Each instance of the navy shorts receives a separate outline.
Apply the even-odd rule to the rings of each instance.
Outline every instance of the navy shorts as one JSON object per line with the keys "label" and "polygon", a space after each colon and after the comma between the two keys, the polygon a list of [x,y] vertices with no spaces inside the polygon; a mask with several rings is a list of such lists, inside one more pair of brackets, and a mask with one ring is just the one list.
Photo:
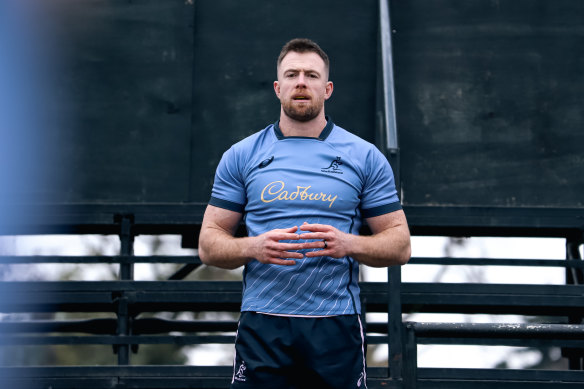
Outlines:
{"label": "navy shorts", "polygon": [[349,389],[366,388],[366,349],[365,334],[359,315],[346,315],[317,318],[274,316],[251,312],[242,312],[236,337],[234,367],[231,388],[280,389],[320,388]]}

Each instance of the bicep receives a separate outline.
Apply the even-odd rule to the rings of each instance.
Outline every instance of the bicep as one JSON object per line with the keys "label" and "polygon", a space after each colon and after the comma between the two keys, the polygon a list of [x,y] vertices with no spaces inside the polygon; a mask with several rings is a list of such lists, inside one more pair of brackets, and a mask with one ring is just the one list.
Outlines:
{"label": "bicep", "polygon": [[243,216],[241,213],[218,207],[212,205],[208,205],[205,212],[201,229],[201,235],[212,230],[219,230],[233,236],[234,235]]}
{"label": "bicep", "polygon": [[409,229],[407,225],[407,221],[403,210],[398,210],[396,211],[373,217],[367,218],[366,221],[370,228],[373,234],[377,234],[386,231],[391,231],[395,232],[409,235]]}

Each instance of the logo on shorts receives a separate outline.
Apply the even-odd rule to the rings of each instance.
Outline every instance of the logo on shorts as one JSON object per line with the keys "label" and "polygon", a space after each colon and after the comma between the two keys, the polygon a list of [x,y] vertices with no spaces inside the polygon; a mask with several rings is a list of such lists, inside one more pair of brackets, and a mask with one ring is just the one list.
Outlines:
{"label": "logo on shorts", "polygon": [[343,165],[343,162],[341,161],[341,157],[337,156],[330,164],[329,166],[325,168],[321,168],[321,172],[328,173],[343,174],[342,169],[341,171],[340,165]]}
{"label": "logo on shorts", "polygon": [[246,368],[247,370],[246,365],[244,361],[242,361],[234,377],[234,379],[238,381],[245,382],[247,378],[246,378],[245,374]]}

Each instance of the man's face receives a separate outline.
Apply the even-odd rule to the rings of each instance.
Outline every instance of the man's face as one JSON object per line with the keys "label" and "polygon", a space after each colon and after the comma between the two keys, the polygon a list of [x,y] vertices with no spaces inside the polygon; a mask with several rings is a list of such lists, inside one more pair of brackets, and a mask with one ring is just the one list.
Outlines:
{"label": "man's face", "polygon": [[332,82],[328,81],[328,72],[324,62],[318,54],[310,52],[305,53],[289,52],[283,59],[278,69],[278,80],[274,82],[275,93],[281,102],[282,108],[285,114],[292,119],[304,122],[314,119],[323,111],[325,101],[331,96],[333,88]]}

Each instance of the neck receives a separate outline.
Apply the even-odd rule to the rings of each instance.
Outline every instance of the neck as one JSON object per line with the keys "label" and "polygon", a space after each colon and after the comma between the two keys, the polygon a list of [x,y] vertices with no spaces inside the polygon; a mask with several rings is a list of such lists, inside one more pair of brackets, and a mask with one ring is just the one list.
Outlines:
{"label": "neck", "polygon": [[280,116],[279,127],[285,137],[294,136],[311,137],[316,138],[320,135],[327,123],[323,110],[316,118],[306,122],[297,121],[289,117],[282,112]]}

